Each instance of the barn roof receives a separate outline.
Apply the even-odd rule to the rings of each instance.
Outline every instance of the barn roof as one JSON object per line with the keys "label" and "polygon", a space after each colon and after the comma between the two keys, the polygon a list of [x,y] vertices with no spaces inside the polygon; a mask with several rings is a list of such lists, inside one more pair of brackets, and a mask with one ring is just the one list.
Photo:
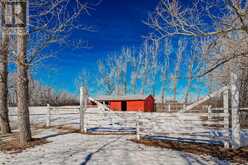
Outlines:
{"label": "barn roof", "polygon": [[107,95],[105,96],[100,96],[96,97],[96,100],[103,101],[108,101],[113,100],[111,101],[126,100],[144,100],[151,95],[135,95],[119,96],[111,96]]}

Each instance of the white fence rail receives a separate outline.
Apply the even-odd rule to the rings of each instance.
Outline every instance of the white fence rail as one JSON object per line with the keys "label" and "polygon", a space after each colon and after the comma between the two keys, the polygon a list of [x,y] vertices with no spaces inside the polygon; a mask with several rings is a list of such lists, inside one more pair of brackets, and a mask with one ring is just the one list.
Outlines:
{"label": "white fence rail", "polygon": [[91,112],[87,111],[89,112],[85,112],[85,121],[84,125],[85,125],[87,131],[92,131],[96,130],[101,131],[101,130],[105,131],[109,131],[111,132],[115,131],[122,132],[122,131],[127,132],[135,132],[136,130],[136,114],[138,113],[132,112]]}
{"label": "white fence rail", "polygon": [[[51,126],[51,123],[53,119],[53,116],[56,116],[56,118],[61,118],[65,120],[64,122],[68,121],[66,120],[66,116],[70,116],[73,117],[73,115],[76,120],[78,118],[75,118],[75,115],[79,115],[80,106],[79,108],[79,106],[69,107],[52,107],[49,105],[47,105],[47,109],[46,116],[47,120],[46,121],[46,125],[47,127]],[[74,119],[71,118],[70,117],[68,122],[71,122],[69,121]]]}
{"label": "white fence rail", "polygon": [[[194,113],[180,114],[182,113],[159,114],[159,115],[150,113],[152,114],[144,114],[139,117],[139,132],[140,136],[150,136],[159,137],[163,136],[168,137],[179,138],[182,140],[188,140],[190,139],[194,141],[200,141],[198,142],[204,141],[215,142],[215,143],[219,142],[223,142],[225,145],[229,139],[226,133],[227,131],[224,126],[225,124],[223,120],[216,120],[208,119],[209,114],[205,113]],[[214,117],[220,117],[216,113]],[[222,112],[221,116],[225,116]]]}
{"label": "white fence rail", "polygon": [[[78,125],[79,123],[79,106],[71,106],[55,107],[51,106],[47,105],[49,106],[35,107],[29,107],[30,120],[32,124],[46,124],[46,126],[52,126],[69,124]],[[17,108],[15,107],[10,107],[9,110],[9,115],[11,122],[13,128],[16,128],[18,123],[16,122],[17,120]]]}
{"label": "white fence rail", "polygon": [[87,131],[118,131],[135,131],[139,140],[140,137],[155,136],[159,136],[192,139],[200,141],[211,141],[224,143],[226,147],[228,147],[229,141],[229,136],[227,124],[225,118],[229,116],[223,112],[219,113],[214,113],[214,109],[209,113],[152,113],[130,112],[85,112],[85,126],[87,127]]}

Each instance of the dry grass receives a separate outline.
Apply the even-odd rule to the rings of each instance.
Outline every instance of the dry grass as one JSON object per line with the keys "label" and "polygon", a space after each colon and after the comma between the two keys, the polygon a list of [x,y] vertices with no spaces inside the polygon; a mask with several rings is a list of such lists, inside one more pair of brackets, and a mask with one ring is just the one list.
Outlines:
{"label": "dry grass", "polygon": [[241,122],[241,126],[240,124],[241,129],[248,129],[248,121],[243,122],[245,121]]}
{"label": "dry grass", "polygon": [[46,124],[32,124],[31,128],[32,126],[32,129],[36,130],[41,129],[47,129],[52,128],[52,126],[48,127],[47,128]]}
{"label": "dry grass", "polygon": [[172,149],[174,150],[186,152],[198,155],[210,155],[217,158],[221,160],[227,160],[235,163],[246,164],[248,163],[248,148],[241,148],[237,150],[231,149],[226,149],[221,146],[216,145],[198,144],[186,143],[171,141],[147,140],[143,139],[138,141],[139,140],[134,140],[132,139],[131,141],[141,144],[157,147]]}
{"label": "dry grass", "polygon": [[[28,144],[24,146],[20,145],[18,137],[19,136],[18,132],[14,131],[13,133],[5,135],[0,135],[0,151],[4,152],[13,153],[17,153],[21,152],[26,149],[35,147],[35,146],[49,143],[50,142],[45,139],[39,138],[33,138]],[[33,126],[32,124],[32,134],[35,135],[39,133],[39,132],[43,130],[44,129],[40,126],[37,125]]]}
{"label": "dry grass", "polygon": [[0,151],[5,152],[7,152],[11,154],[18,153],[19,153],[28,148],[32,148],[38,145],[46,144],[50,142],[45,139],[36,138],[32,139],[32,141],[28,143],[28,144],[24,146],[20,145],[18,139],[16,138],[9,138],[8,140],[2,143],[0,143]]}

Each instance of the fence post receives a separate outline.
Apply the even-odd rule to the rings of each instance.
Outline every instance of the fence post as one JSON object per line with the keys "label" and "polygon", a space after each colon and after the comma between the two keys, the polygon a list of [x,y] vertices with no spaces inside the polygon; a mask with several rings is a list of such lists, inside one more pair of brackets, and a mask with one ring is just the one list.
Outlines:
{"label": "fence post", "polygon": [[81,87],[80,90],[80,131],[83,132],[87,132],[87,128],[84,126],[86,125],[85,122],[85,113],[87,106],[88,96],[88,92],[86,87]]}
{"label": "fence post", "polygon": [[229,89],[228,89],[224,91],[223,94],[223,99],[224,115],[224,137],[228,139],[225,139],[224,141],[224,147],[226,148],[230,148],[230,137],[229,122],[229,115],[230,117],[229,112]]}
{"label": "fence post", "polygon": [[137,140],[140,140],[140,112],[137,112],[136,115],[136,134]]}
{"label": "fence post", "polygon": [[212,114],[211,116],[212,110],[211,109],[211,105],[209,105],[208,108],[208,120],[211,120],[212,118]]}
{"label": "fence post", "polygon": [[171,106],[169,102],[168,105],[168,111],[171,112]]}
{"label": "fence post", "polygon": [[232,72],[231,75],[231,92],[232,114],[231,112],[232,116],[232,148],[236,149],[240,147],[241,146],[240,137],[240,129],[239,112],[239,95],[238,82],[238,78],[237,74],[236,74]]}
{"label": "fence post", "polygon": [[49,127],[50,127],[51,123],[51,112],[50,111],[51,109],[49,104],[47,104],[47,119],[46,126]]}
{"label": "fence post", "polygon": [[106,118],[109,120],[111,128],[115,127],[114,126],[113,121],[113,117],[112,112],[108,112],[110,113],[104,114],[104,117],[106,114]]}
{"label": "fence post", "polygon": [[183,104],[183,109],[185,112],[186,108],[186,104]]}

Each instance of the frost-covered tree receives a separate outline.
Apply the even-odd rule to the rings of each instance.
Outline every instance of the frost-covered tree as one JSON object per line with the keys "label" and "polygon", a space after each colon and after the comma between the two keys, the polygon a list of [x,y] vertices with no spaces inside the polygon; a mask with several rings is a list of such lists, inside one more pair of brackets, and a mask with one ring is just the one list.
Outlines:
{"label": "frost-covered tree", "polygon": [[27,5],[21,5],[20,15],[25,17],[26,14],[25,11],[28,11],[28,16],[29,20],[26,28],[18,28],[16,39],[16,50],[13,54],[16,62],[17,67],[17,99],[18,115],[20,135],[20,141],[22,145],[28,143],[31,139],[31,132],[30,127],[28,106],[29,104],[30,98],[28,89],[30,68],[35,66],[45,59],[47,59],[55,55],[56,52],[48,51],[48,47],[52,46],[56,46],[57,50],[62,47],[67,46],[69,42],[71,47],[83,47],[87,46],[87,42],[81,41],[74,42],[72,41],[68,42],[70,34],[75,30],[93,31],[92,27],[85,24],[80,24],[77,19],[84,14],[88,14],[90,7],[88,3],[76,0],[54,0],[56,1],[39,0],[27,1],[23,0],[22,3],[28,2]]}
{"label": "frost-covered tree", "polygon": [[171,41],[167,39],[166,38],[163,42],[163,49],[162,47],[163,53],[162,51],[163,57],[159,66],[160,66],[161,74],[160,72],[161,86],[161,102],[163,107],[166,100],[166,89],[170,88],[169,87],[168,83],[169,77],[169,73],[170,73],[169,69],[170,65],[170,57],[172,52],[172,48]]}
{"label": "frost-covered tree", "polygon": [[173,100],[176,100],[177,98],[177,87],[180,75],[180,72],[181,68],[184,55],[184,52],[186,48],[187,44],[185,41],[181,40],[179,40],[178,43],[178,48],[177,48],[175,64],[173,73],[172,74],[171,78],[173,85]]}
{"label": "frost-covered tree", "polygon": [[[245,77],[246,69],[248,65],[247,61],[248,47],[247,37],[248,31],[248,2],[245,0],[222,0],[218,1],[206,0],[194,0],[186,4],[181,0],[161,0],[157,6],[154,13],[149,16],[147,23],[154,31],[148,36],[160,40],[168,37],[173,38],[185,37],[190,40],[196,39],[203,44],[200,45],[202,52],[198,54],[205,59],[205,66],[201,66],[201,71],[197,73],[194,77],[214,76],[213,80],[224,79],[230,76],[230,72],[234,72],[239,73],[240,80]],[[222,86],[230,82],[222,83]],[[245,91],[243,88],[239,91]],[[226,75],[222,77],[223,73]]]}

